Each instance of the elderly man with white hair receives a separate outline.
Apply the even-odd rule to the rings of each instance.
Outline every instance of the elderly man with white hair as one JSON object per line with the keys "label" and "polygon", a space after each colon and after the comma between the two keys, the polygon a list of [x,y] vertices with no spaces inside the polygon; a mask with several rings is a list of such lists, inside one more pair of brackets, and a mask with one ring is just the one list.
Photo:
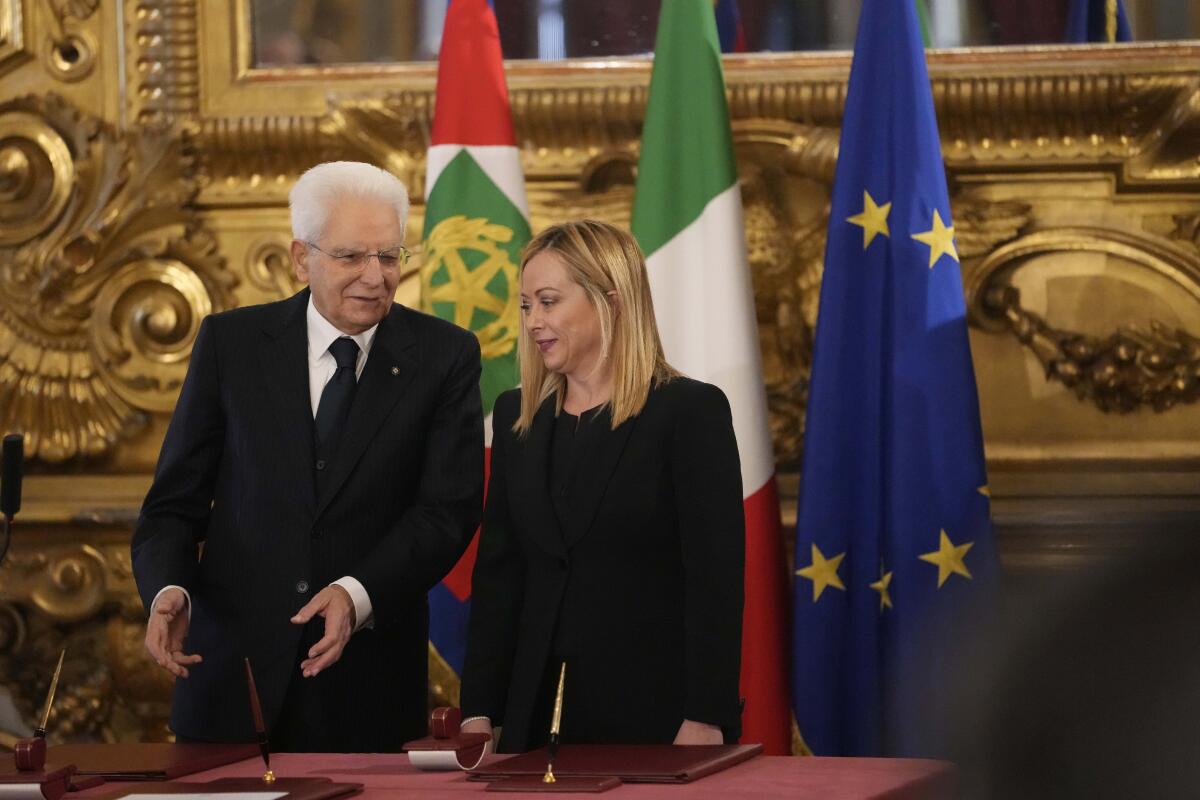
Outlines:
{"label": "elderly man with white hair", "polygon": [[252,664],[274,750],[388,752],[426,731],[428,591],[448,572],[467,546],[481,514],[483,438],[479,387],[480,351],[474,334],[392,301],[410,251],[403,245],[408,195],[399,179],[367,163],[336,162],[315,166],[291,190],[292,258],[297,276],[309,287],[287,300],[211,315],[200,324],[187,374],[132,541],[133,572],[149,615],[145,644],[152,659],[176,677],[170,724],[181,741],[254,741],[243,659]]}

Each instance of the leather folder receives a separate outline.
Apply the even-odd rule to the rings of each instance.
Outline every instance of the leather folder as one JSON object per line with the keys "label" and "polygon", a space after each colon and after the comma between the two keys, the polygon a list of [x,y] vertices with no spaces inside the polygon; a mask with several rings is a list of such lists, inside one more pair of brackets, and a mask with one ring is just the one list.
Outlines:
{"label": "leather folder", "polygon": [[73,765],[59,768],[51,767],[36,771],[29,770],[0,774],[0,796],[8,800],[59,800],[68,790],[74,770]]}
{"label": "leather folder", "polygon": [[237,794],[264,792],[287,793],[279,800],[330,800],[359,793],[364,786],[360,783],[336,783],[327,778],[320,777],[300,778],[279,778],[272,784],[265,784],[261,778],[236,778],[232,777],[200,782],[147,782],[134,787],[127,787],[104,796],[98,800],[111,800],[141,794],[161,795],[168,794]]}
{"label": "leather folder", "polygon": [[130,743],[126,744],[65,744],[48,748],[48,762],[59,764],[74,764],[79,776],[99,776],[109,780],[130,781],[165,781],[251,758],[260,758],[257,744],[212,744]]}
{"label": "leather folder", "polygon": [[[762,744],[744,745],[563,745],[559,747],[554,766],[555,776],[602,777],[616,777],[627,783],[688,783],[751,759],[762,751]],[[547,755],[545,748],[487,764],[467,774],[470,780],[493,781],[516,776],[543,775],[546,769]]]}

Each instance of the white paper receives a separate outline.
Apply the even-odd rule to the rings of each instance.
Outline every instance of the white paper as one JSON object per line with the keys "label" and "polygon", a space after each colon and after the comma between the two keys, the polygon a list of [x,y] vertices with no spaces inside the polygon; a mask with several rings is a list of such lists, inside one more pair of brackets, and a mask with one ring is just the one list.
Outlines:
{"label": "white paper", "polygon": [[276,800],[285,796],[288,792],[199,792],[195,793],[164,794],[142,793],[133,793],[126,795],[118,800],[257,800]]}
{"label": "white paper", "polygon": [[465,764],[460,761],[460,756],[470,752],[471,747],[461,753],[453,750],[431,751],[407,751],[411,764],[421,770],[432,771],[470,770],[478,767],[487,751],[485,748],[479,748],[479,755],[472,764]]}
{"label": "white paper", "polygon": [[431,751],[409,751],[408,754],[411,764],[421,770],[434,771],[445,771],[462,769],[457,759],[457,753],[453,750]]}
{"label": "white paper", "polygon": [[21,784],[0,784],[0,800],[44,800],[44,796],[41,788],[41,784],[32,782]]}

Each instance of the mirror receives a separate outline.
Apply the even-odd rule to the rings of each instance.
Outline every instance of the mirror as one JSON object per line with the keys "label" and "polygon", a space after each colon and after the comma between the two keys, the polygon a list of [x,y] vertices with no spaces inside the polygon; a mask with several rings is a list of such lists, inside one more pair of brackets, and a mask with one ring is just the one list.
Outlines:
{"label": "mirror", "polygon": [[[328,64],[436,61],[447,0],[251,0],[255,67],[275,67],[300,64]],[[493,0],[506,59],[552,60],[645,54],[652,51],[660,0]],[[921,9],[931,47],[1064,44],[1070,5],[1085,0],[912,0]],[[861,0],[720,0],[721,9],[736,8],[745,52],[852,49]],[[1122,0],[1135,41],[1200,39],[1200,3],[1196,0]],[[725,26],[732,39],[734,26]]]}

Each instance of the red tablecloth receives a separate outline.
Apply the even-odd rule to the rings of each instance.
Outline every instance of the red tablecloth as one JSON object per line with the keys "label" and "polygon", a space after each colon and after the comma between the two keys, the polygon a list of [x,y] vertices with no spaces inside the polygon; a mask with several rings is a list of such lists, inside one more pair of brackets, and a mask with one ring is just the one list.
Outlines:
{"label": "red tablecloth", "polygon": [[[689,800],[739,798],[772,798],[838,800],[885,798],[889,800],[930,800],[954,797],[954,773],[951,764],[928,760],[774,757],[760,757],[687,785],[626,784],[602,794],[606,798],[685,798]],[[404,796],[445,798],[546,798],[553,795],[527,793],[483,794],[486,784],[468,781],[461,772],[418,772],[403,755],[274,754],[271,763],[278,777],[324,776],[339,782],[357,782],[365,784],[362,800],[379,800]],[[257,758],[182,778],[189,783],[224,777],[261,777],[263,764]],[[93,798],[136,785],[111,783],[69,796],[64,800]]]}

